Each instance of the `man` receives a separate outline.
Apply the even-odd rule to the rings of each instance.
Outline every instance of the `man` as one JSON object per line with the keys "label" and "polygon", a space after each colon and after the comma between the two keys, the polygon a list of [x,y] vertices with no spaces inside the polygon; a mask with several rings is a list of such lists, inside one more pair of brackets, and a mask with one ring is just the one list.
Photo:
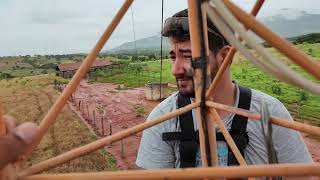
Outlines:
{"label": "man", "polygon": [[[188,97],[188,99],[194,97],[194,88],[193,79],[194,71],[191,61],[191,48],[188,27],[188,14],[187,10],[182,10],[166,20],[164,27],[163,35],[169,38],[170,42],[170,57],[172,61],[172,74],[175,76],[179,92],[172,95],[166,99],[153,109],[148,118],[150,120],[175,110],[179,107],[180,97]],[[179,120],[179,118],[173,118],[165,122],[145,130],[143,133],[137,157],[136,164],[139,168],[150,169],[169,168],[190,167],[190,164],[181,161],[181,149],[186,147],[180,146],[186,140],[180,137],[173,137],[167,132],[181,132],[181,123],[186,123]],[[229,66],[223,75],[218,86],[215,90],[213,98],[216,102],[236,107],[240,107],[242,94],[249,94],[249,103],[246,108],[251,111],[260,113],[263,109],[261,107],[263,101],[272,116],[279,117],[293,121],[289,113],[280,101],[257,90],[250,90],[240,87],[236,82],[232,81]],[[280,163],[287,163],[312,162],[312,159],[304,142],[300,134],[293,130],[272,125],[273,148],[276,154],[277,161]],[[260,121],[247,119],[243,121],[236,122],[246,122],[243,127],[245,131],[241,137],[246,143],[243,148],[243,153],[247,164],[267,164],[270,162],[261,123]],[[211,64],[211,79],[213,79],[227,54],[230,48],[226,40],[212,23],[208,21],[208,31],[209,47],[210,51],[208,60]],[[223,140],[218,140],[218,157],[220,166],[225,166],[230,165],[231,158],[229,149]],[[237,129],[239,125],[233,125],[237,116],[233,114],[222,111],[217,111],[229,130]],[[197,146],[197,151],[192,166],[201,166],[201,157]],[[198,129],[196,120],[195,111],[192,111],[193,126],[195,131]],[[193,157],[193,152],[188,152],[186,159],[189,155]]]}

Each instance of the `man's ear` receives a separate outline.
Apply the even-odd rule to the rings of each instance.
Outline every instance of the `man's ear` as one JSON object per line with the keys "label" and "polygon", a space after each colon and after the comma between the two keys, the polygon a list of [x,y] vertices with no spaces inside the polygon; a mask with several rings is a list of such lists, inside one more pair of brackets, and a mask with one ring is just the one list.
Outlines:
{"label": "man's ear", "polygon": [[223,60],[225,59],[228,53],[231,48],[231,46],[227,45],[224,46],[224,47],[219,50],[219,53]]}

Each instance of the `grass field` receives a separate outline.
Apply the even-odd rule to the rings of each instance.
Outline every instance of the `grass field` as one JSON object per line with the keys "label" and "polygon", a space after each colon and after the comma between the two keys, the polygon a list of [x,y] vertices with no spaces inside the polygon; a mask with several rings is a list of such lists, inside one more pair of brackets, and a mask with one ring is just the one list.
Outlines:
{"label": "grass field", "polygon": [[[19,78],[15,78],[8,80],[0,80],[0,99],[4,107],[6,113],[16,118],[20,122],[30,121],[38,124],[58,97],[58,92],[49,85],[56,79],[59,81],[66,82],[66,80],[58,78],[53,75],[40,75],[36,76],[32,76]],[[87,127],[71,109],[66,105],[63,110],[59,115],[57,121],[42,140],[40,145],[36,148],[28,162],[29,165],[45,160],[77,147],[87,144],[97,139],[95,135],[91,133]],[[51,173],[64,172],[83,172],[107,170],[115,170],[117,166],[115,160],[103,150],[100,150],[74,160],[47,171]]]}
{"label": "grass field", "polygon": [[[160,61],[149,61],[147,62],[133,63],[124,68],[118,69],[109,70],[104,72],[98,72],[98,76],[102,74],[102,79],[98,81],[102,82],[106,82],[120,84],[125,84],[125,86],[130,87],[139,87],[144,86],[144,84],[151,82],[159,82],[160,80],[160,70],[161,68]],[[171,74],[171,64],[170,60],[166,59],[164,61],[163,59],[162,77],[162,81],[165,82],[175,83],[175,79],[174,78]]]}
{"label": "grass field", "polygon": [[[289,110],[298,114],[302,118],[306,118],[310,120],[317,120],[314,118],[320,117],[320,97],[311,94],[287,84],[273,78],[254,66],[241,55],[237,54],[231,68],[233,79],[237,80],[242,85],[265,92],[281,100],[286,105]],[[143,62],[124,68],[106,72],[99,72],[103,77],[98,81],[112,83],[123,84],[128,87],[135,87],[142,86],[149,82],[160,82],[160,61],[150,61],[148,62]],[[310,56],[317,60],[320,60],[320,43],[316,44],[299,44],[297,47]],[[175,80],[171,73],[171,65],[170,60],[164,60],[162,72],[163,74],[163,82],[167,82],[175,84]],[[288,64],[293,69],[309,79],[316,80],[304,72],[301,68],[294,64],[278,52],[273,49],[267,49]]]}

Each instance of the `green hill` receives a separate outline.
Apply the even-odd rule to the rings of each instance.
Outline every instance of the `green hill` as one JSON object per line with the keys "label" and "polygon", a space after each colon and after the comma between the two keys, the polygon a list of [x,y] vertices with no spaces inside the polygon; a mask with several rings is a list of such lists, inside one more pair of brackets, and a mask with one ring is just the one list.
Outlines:
{"label": "green hill", "polygon": [[303,35],[290,38],[288,38],[288,40],[295,44],[309,43],[313,44],[314,43],[320,43],[320,33],[309,33],[311,34],[307,34]]}
{"label": "green hill", "polygon": [[[125,43],[113,49],[105,51],[103,51],[103,53],[112,54],[130,54],[132,55],[136,53],[141,54],[147,55],[150,54],[159,54],[161,46],[160,47],[161,40],[161,36],[159,35],[155,35],[150,37],[149,37],[130,42]],[[169,43],[167,38],[163,38],[163,49],[165,50],[169,48]]]}

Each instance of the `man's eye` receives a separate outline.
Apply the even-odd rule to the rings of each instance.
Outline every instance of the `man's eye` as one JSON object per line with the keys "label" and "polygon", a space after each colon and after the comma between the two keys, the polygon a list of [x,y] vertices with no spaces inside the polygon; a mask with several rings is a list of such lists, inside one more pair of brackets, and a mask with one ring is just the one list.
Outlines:
{"label": "man's eye", "polygon": [[175,61],[176,57],[174,56],[170,56],[170,59],[173,61]]}

